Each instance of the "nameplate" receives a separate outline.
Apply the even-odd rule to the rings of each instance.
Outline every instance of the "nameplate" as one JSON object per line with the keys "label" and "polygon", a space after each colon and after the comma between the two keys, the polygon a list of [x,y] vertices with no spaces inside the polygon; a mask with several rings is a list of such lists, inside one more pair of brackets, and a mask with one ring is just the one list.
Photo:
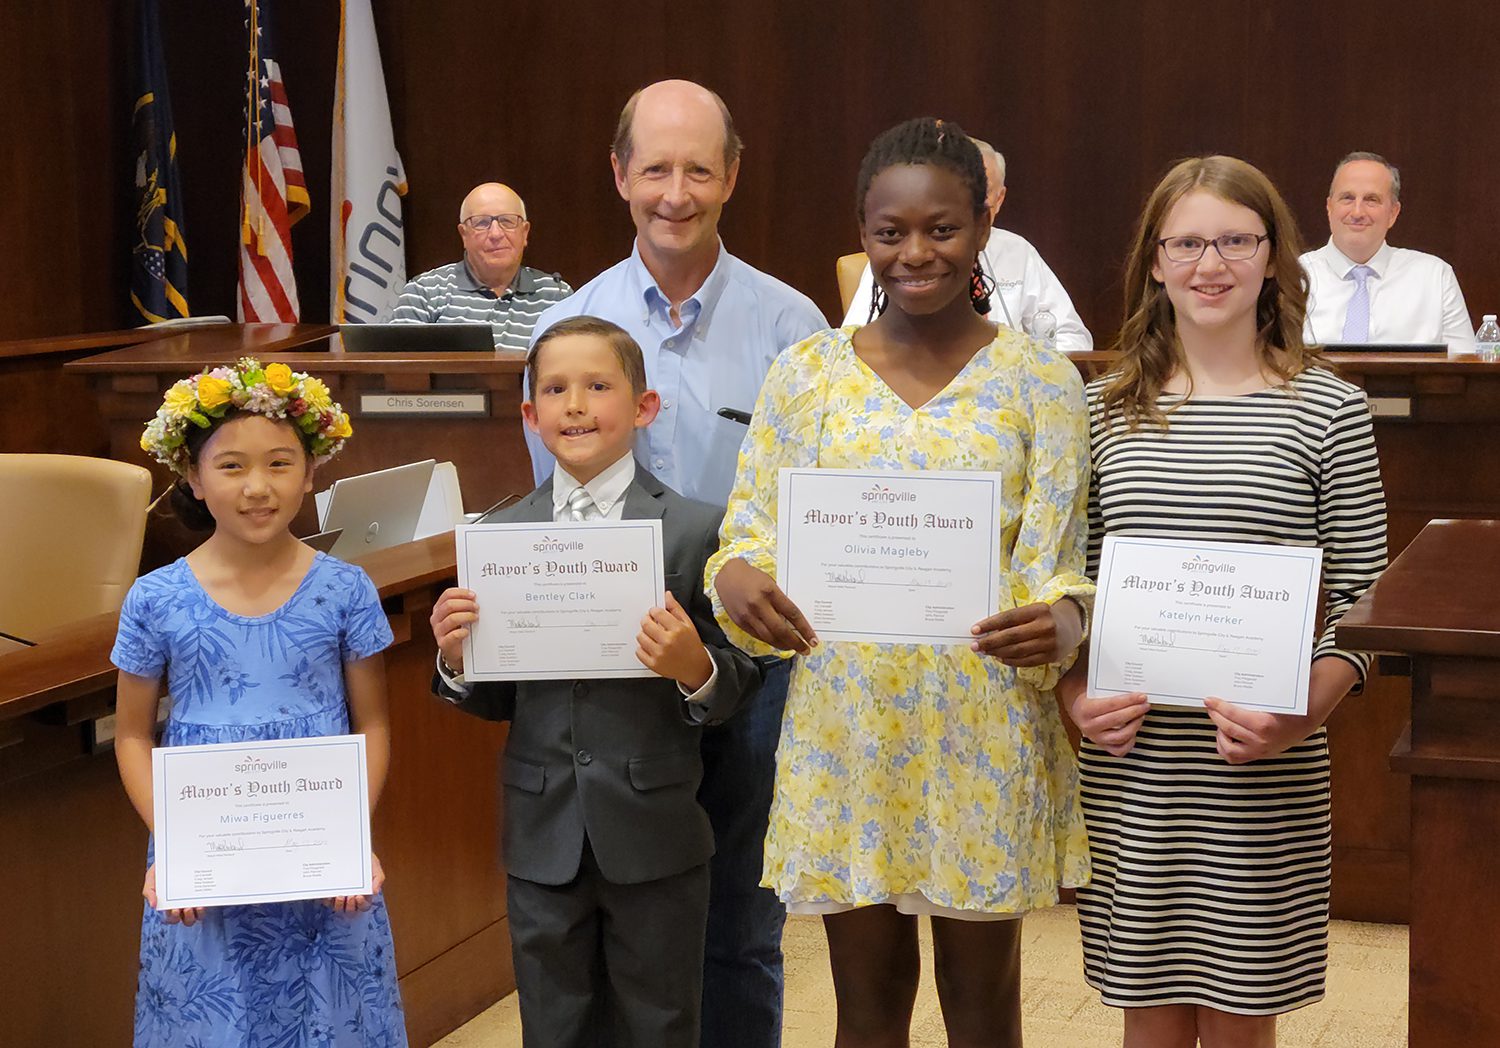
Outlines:
{"label": "nameplate", "polygon": [[1376,418],[1410,418],[1412,413],[1411,397],[1368,397],[1368,404],[1371,415]]}
{"label": "nameplate", "polygon": [[431,393],[361,393],[359,406],[360,414],[366,416],[448,417],[489,417],[489,392],[435,392]]}

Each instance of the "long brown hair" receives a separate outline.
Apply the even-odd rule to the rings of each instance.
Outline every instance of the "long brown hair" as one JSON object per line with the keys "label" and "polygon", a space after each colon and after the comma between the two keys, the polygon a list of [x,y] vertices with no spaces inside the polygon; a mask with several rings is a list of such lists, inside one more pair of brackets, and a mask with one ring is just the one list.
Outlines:
{"label": "long brown hair", "polygon": [[1162,284],[1152,276],[1162,227],[1170,209],[1187,194],[1200,189],[1255,212],[1264,222],[1269,239],[1271,271],[1258,296],[1256,310],[1256,351],[1263,367],[1285,383],[1310,366],[1328,364],[1318,349],[1305,345],[1302,332],[1307,309],[1308,285],[1299,261],[1303,245],[1293,216],[1277,189],[1259,169],[1237,158],[1217,155],[1178,161],[1152,191],[1140,218],[1125,270],[1125,320],[1114,346],[1121,354],[1100,397],[1111,425],[1118,413],[1132,431],[1144,421],[1168,424],[1158,400],[1168,379],[1186,364],[1176,330],[1175,311]]}

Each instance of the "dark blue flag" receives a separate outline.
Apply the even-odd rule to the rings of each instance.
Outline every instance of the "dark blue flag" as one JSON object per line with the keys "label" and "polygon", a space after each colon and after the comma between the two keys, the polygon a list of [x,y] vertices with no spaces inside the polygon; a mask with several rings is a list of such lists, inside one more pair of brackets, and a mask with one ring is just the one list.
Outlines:
{"label": "dark blue flag", "polygon": [[133,108],[134,175],[137,198],[137,238],[132,250],[131,303],[150,322],[190,315],[187,297],[187,252],[183,230],[183,205],[176,162],[176,147],[165,66],[158,27],[157,0],[140,0],[139,45]]}

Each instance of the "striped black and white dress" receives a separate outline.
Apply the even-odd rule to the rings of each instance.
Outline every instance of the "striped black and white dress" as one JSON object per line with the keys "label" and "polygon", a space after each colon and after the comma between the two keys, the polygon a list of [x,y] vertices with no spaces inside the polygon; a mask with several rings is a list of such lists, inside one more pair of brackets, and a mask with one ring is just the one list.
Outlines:
{"label": "striped black and white dress", "polygon": [[[1093,882],[1077,894],[1087,980],[1110,1006],[1198,1005],[1240,1014],[1277,1014],[1317,1001],[1324,995],[1331,862],[1329,758],[1324,729],[1275,758],[1231,767],[1216,752],[1214,726],[1203,710],[1155,707],[1148,713],[1132,752],[1116,759],[1085,739],[1080,759],[1084,805],[1093,858]],[[1169,414],[1169,425],[1106,431],[1099,399],[1104,379],[1089,385],[1093,474],[1090,502],[1089,574],[1096,577],[1102,537],[1109,534],[1322,547],[1327,616],[1313,656],[1345,658],[1364,674],[1369,658],[1334,647],[1333,626],[1382,571],[1386,561],[1385,507],[1371,419],[1363,391],[1320,368],[1296,376],[1291,391],[1269,390],[1237,397],[1192,398]]]}

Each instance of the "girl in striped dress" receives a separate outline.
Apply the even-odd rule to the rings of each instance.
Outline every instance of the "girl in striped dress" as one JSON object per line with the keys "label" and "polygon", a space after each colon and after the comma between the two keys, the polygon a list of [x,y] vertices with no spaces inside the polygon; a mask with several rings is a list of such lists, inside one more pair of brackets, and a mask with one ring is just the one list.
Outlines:
{"label": "girl in striped dress", "polygon": [[1328,371],[1319,352],[1301,341],[1307,295],[1294,219],[1264,174],[1240,160],[1217,156],[1182,161],[1169,172],[1148,199],[1126,269],[1127,311],[1116,369],[1088,387],[1091,420],[1090,575],[1096,574],[1103,537],[1108,534],[1323,547],[1326,619],[1311,660],[1308,715],[1256,713],[1207,696],[1204,709],[1149,707],[1145,695],[1089,697],[1083,658],[1059,687],[1059,698],[1082,732],[1083,797],[1094,869],[1093,884],[1077,893],[1087,978],[1107,1004],[1125,1009],[1126,1048],[1274,1046],[1276,1015],[1318,1001],[1324,993],[1330,872],[1329,760],[1324,723],[1339,702],[1362,683],[1369,659],[1334,645],[1334,625],[1385,567],[1385,507],[1369,409],[1362,391]]}

